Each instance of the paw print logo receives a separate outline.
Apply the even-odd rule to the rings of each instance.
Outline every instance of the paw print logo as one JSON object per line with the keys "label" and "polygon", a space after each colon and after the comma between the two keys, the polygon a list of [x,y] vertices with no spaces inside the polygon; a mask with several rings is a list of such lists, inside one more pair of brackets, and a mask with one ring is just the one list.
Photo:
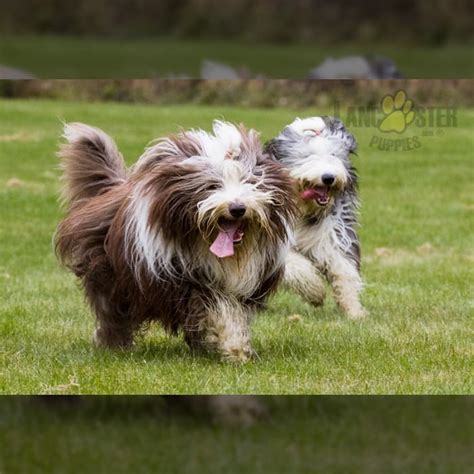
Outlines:
{"label": "paw print logo", "polygon": [[405,92],[400,89],[394,96],[388,95],[383,98],[381,104],[384,117],[379,126],[379,129],[383,132],[395,132],[400,134],[404,132],[408,126],[414,121],[415,115],[413,109],[413,104],[412,100],[407,99]]}

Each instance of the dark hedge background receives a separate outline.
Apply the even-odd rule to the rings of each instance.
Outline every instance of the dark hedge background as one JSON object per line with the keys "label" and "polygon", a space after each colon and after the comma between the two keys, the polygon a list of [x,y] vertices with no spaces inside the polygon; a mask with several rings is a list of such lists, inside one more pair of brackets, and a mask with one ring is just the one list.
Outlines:
{"label": "dark hedge background", "polygon": [[381,81],[363,80],[330,80],[326,81],[262,80],[209,81],[199,80],[147,80],[46,80],[0,81],[0,97],[38,97],[68,100],[133,102],[159,104],[189,103],[202,104],[220,104],[259,107],[293,107],[332,106],[335,101],[350,106],[377,106],[384,94],[392,94],[402,88],[414,102],[426,106],[450,106],[463,107],[474,106],[474,80],[385,80]]}
{"label": "dark hedge background", "polygon": [[1,0],[0,33],[39,33],[127,37],[163,35],[181,37],[229,38],[277,42],[306,41],[317,41],[326,44],[334,42],[355,40],[366,41],[385,40],[399,42],[416,42],[431,45],[439,45],[448,42],[459,42],[473,39],[473,9],[471,0],[368,0],[362,1],[274,0],[52,0]]}

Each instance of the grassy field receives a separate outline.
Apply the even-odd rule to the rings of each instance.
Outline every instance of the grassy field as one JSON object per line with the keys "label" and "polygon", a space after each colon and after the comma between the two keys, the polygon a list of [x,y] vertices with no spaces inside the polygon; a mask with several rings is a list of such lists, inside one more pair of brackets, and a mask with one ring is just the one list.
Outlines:
{"label": "grassy field", "polygon": [[[0,392],[5,394],[48,393],[116,394],[191,393],[330,394],[464,394],[473,392],[472,246],[473,110],[458,110],[458,127],[442,130],[443,136],[420,137],[421,147],[409,152],[380,152],[368,145],[376,131],[371,128],[353,129],[360,143],[357,165],[361,173],[363,273],[367,285],[362,299],[371,316],[363,322],[347,321],[338,311],[330,296],[323,309],[313,309],[292,294],[281,292],[271,301],[269,310],[258,317],[253,327],[253,344],[260,358],[244,366],[225,364],[210,356],[192,356],[181,338],[169,337],[156,325],[131,353],[116,353],[96,350],[91,343],[94,322],[73,276],[59,268],[52,251],[52,235],[61,215],[58,204],[59,175],[55,153],[61,130],[60,119],[85,121],[102,127],[114,137],[130,163],[134,161],[150,139],[176,130],[178,125],[208,128],[214,117],[243,122],[260,130],[267,140],[297,115],[322,114],[323,110],[253,109],[187,106],[165,107],[16,100],[0,102]],[[288,317],[295,314],[302,316],[294,322]]]}
{"label": "grassy field", "polygon": [[208,424],[205,419],[167,410],[159,400],[149,400],[138,397],[112,397],[90,398],[72,406],[53,406],[21,397],[3,397],[0,401],[0,471],[5,474],[103,473],[135,473],[166,472],[172,474],[200,473],[251,473],[398,474],[472,474],[473,400],[467,397],[293,397],[267,400],[271,415],[249,427]]}
{"label": "grassy field", "polygon": [[443,47],[418,47],[411,45],[401,46],[396,42],[392,44],[354,44],[340,45],[302,44],[283,45],[269,44],[251,44],[235,41],[178,40],[163,38],[154,38],[130,40],[114,40],[42,36],[3,36],[0,45],[0,63],[25,69],[40,78],[135,78],[184,73],[199,77],[200,66],[203,59],[221,61],[237,67],[245,66],[252,72],[276,78],[304,78],[309,71],[328,57],[339,57],[352,54],[381,54],[393,58],[405,78],[469,78],[474,76],[474,63],[471,59],[472,45],[451,45]]}

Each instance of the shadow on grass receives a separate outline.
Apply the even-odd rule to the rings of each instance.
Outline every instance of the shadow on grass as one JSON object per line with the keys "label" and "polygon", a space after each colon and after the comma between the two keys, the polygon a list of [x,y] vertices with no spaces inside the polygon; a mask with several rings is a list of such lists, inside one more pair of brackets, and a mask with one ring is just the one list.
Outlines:
{"label": "shadow on grass", "polygon": [[[232,365],[232,363],[223,361],[218,353],[204,350],[193,351],[189,348],[181,335],[176,336],[162,335],[155,337],[151,335],[143,335],[137,338],[132,349],[126,350],[118,350],[96,347],[92,341],[82,338],[71,342],[67,345],[61,347],[61,355],[73,354],[102,361],[147,362],[167,361],[180,362],[195,362],[213,365]],[[296,328],[296,333],[288,335],[283,342],[281,339],[253,338],[253,344],[256,354],[249,364],[267,363],[281,358],[290,359],[296,357],[305,357],[318,350],[318,346],[308,346],[305,338],[297,336],[301,331],[305,331],[304,327]],[[37,344],[46,344],[48,340],[43,342],[37,340]]]}

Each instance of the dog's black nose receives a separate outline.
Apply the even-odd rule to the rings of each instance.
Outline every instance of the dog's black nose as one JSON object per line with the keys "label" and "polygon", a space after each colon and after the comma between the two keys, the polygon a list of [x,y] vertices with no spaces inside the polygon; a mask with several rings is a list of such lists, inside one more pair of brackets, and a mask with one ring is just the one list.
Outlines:
{"label": "dog's black nose", "polygon": [[323,174],[322,176],[322,180],[323,184],[328,185],[328,186],[333,184],[335,180],[335,176],[332,174]]}
{"label": "dog's black nose", "polygon": [[243,217],[246,211],[246,207],[244,204],[240,203],[233,203],[229,204],[229,212],[233,217],[238,218]]}

